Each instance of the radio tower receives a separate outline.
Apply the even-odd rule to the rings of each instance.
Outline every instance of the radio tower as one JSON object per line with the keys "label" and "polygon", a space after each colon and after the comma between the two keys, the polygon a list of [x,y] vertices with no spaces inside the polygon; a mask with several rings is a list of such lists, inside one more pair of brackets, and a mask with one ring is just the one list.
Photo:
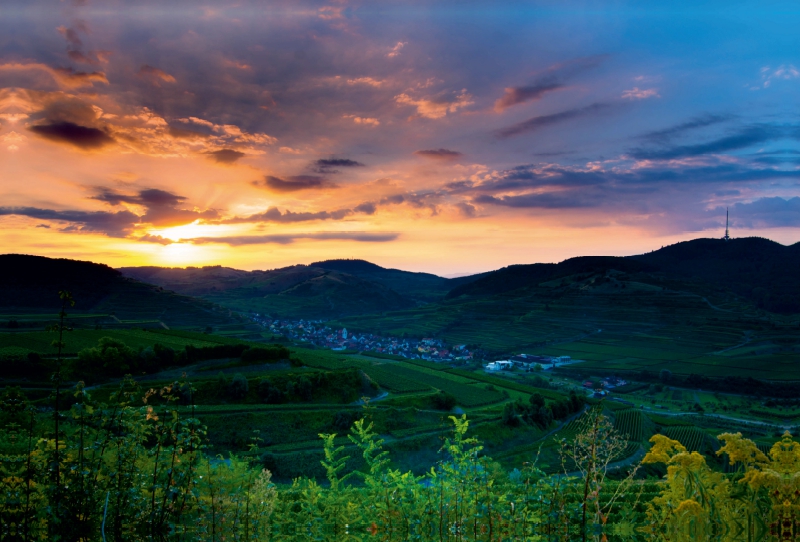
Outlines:
{"label": "radio tower", "polygon": [[723,240],[728,241],[731,239],[729,235],[729,226],[728,213],[728,209],[726,206],[726,227],[725,234],[723,238]]}

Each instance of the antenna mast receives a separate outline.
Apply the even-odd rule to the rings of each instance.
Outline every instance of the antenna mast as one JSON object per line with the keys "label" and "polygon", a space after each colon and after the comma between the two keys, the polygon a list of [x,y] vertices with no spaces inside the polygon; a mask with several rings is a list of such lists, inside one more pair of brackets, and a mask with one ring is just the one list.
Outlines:
{"label": "antenna mast", "polygon": [[726,209],[726,226],[725,235],[723,239],[726,241],[730,240],[729,231],[729,212],[727,206]]}

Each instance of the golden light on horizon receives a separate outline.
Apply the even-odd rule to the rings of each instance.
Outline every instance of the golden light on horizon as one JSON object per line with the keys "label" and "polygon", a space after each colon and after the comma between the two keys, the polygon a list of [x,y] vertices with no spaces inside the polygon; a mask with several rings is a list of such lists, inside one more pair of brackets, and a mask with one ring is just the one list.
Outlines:
{"label": "golden light on horizon", "polygon": [[240,226],[212,224],[202,224],[200,220],[196,220],[188,224],[158,229],[151,229],[146,232],[150,235],[157,236],[176,242],[183,240],[188,240],[197,238],[216,237],[235,234],[241,232],[243,228]]}

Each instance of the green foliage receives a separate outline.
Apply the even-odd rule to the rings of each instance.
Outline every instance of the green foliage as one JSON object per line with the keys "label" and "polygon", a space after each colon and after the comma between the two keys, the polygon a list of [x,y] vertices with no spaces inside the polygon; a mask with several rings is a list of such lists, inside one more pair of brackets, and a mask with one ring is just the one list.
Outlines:
{"label": "green foliage", "polygon": [[260,362],[265,363],[276,362],[290,358],[290,353],[288,349],[284,347],[275,345],[277,346],[265,347],[252,347],[246,350],[241,353],[241,361],[244,363],[249,363]]}
{"label": "green foliage", "polygon": [[228,395],[235,400],[240,400],[244,398],[249,391],[249,384],[247,378],[240,373],[236,373],[228,386]]}
{"label": "green foliage", "polygon": [[438,393],[431,396],[431,401],[434,408],[438,410],[450,411],[452,409],[456,406],[457,402],[456,398],[452,394],[442,391]]}

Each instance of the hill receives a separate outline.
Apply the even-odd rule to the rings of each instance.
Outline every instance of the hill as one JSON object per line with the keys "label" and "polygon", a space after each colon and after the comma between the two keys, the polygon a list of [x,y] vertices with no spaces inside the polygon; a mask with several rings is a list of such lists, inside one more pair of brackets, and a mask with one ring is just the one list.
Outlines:
{"label": "hill", "polygon": [[298,265],[266,271],[244,271],[218,266],[178,268],[131,267],[119,269],[126,276],[152,283],[182,294],[196,296],[239,310],[268,314],[281,317],[323,319],[407,309],[426,303],[441,300],[449,290],[480,276],[447,279],[428,273],[418,273],[385,268],[363,260],[348,260],[343,259],[316,262],[309,265]]}
{"label": "hill", "polygon": [[76,305],[68,311],[72,317],[81,316],[85,325],[108,327],[128,327],[136,325],[203,328],[235,322],[228,311],[205,301],[169,292],[164,292],[162,288],[124,277],[120,272],[104,265],[90,262],[15,254],[0,255],[0,321],[8,321],[7,326],[38,328],[55,317],[60,307],[58,293],[61,289],[71,291]]}
{"label": "hill", "polygon": [[800,242],[788,247],[767,239],[754,237],[726,241],[719,239],[700,239],[675,244],[650,253],[629,258],[652,266],[667,276],[675,276],[701,280],[715,287],[728,289],[750,300],[760,307],[775,313],[789,314],[800,312],[800,282],[797,277],[800,266]]}
{"label": "hill", "polygon": [[380,283],[336,270],[302,265],[266,271],[242,271],[218,266],[198,268],[124,268],[120,271],[127,276],[150,282],[185,295],[199,296],[205,299],[237,310],[254,312],[289,318],[327,318],[405,309],[416,306],[414,299],[403,295]]}
{"label": "hill", "polygon": [[730,241],[696,240],[635,257],[581,257],[554,264],[519,265],[500,269],[452,290],[442,302],[370,318],[348,318],[338,322],[353,332],[368,331],[397,336],[434,336],[452,344],[464,343],[485,349],[489,358],[520,352],[567,356],[584,361],[572,367],[574,371],[625,372],[657,372],[665,368],[682,375],[728,376],[733,375],[771,380],[797,380],[796,361],[800,346],[800,318],[798,314],[796,274],[798,245],[787,247],[761,239],[744,239]]}
{"label": "hill", "polygon": [[534,286],[542,282],[583,273],[602,274],[611,272],[634,273],[646,273],[665,280],[696,281],[703,283],[692,288],[707,292],[724,289],[743,297],[770,312],[788,314],[800,312],[800,283],[797,279],[797,271],[800,267],[800,242],[788,247],[763,238],[744,238],[727,241],[716,239],[699,239],[675,244],[647,254],[627,257],[581,257],[569,259],[557,264],[539,264],[510,266],[487,274],[470,283],[455,288],[446,295],[450,300],[463,295],[470,296],[494,295]]}
{"label": "hill", "polygon": [[309,267],[315,267],[347,273],[367,280],[379,283],[417,301],[428,302],[439,301],[452,289],[480,278],[483,274],[472,275],[455,279],[448,279],[430,273],[414,272],[385,268],[363,260],[336,259],[311,263]]}

